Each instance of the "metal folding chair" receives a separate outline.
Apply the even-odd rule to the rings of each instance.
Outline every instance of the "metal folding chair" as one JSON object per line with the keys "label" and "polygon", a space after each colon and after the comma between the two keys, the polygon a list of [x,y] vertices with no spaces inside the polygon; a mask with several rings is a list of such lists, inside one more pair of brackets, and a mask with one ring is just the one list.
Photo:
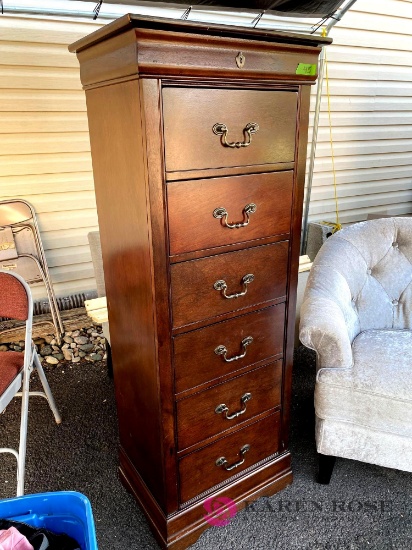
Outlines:
{"label": "metal folding chair", "polygon": [[50,306],[50,310],[55,331],[58,341],[64,330],[57,302],[49,272],[47,262],[38,227],[35,211],[32,205],[26,201],[18,199],[0,201],[0,268],[17,273],[23,277],[30,285],[41,283],[45,285]]}
{"label": "metal folding chair", "polygon": [[[17,496],[24,495],[24,485],[29,396],[41,396],[47,400],[57,423],[61,423],[61,417],[56,407],[49,385],[32,341],[32,329],[33,303],[30,288],[21,276],[15,273],[0,271],[0,316],[19,320],[26,321],[25,348],[24,352],[14,352],[10,351],[0,352],[0,412],[3,412],[14,396],[22,396],[20,435],[19,451],[9,448],[0,448],[0,452],[13,454],[17,460]],[[29,392],[30,375],[33,369],[37,370],[44,392]]]}

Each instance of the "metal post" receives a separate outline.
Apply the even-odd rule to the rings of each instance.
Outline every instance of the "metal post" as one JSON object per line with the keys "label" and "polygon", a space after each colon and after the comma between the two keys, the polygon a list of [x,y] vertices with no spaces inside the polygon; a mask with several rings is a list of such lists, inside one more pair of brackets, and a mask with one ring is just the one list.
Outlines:
{"label": "metal post", "polygon": [[326,25],[327,30],[326,34],[328,35],[333,26],[335,26],[342,18],[347,11],[353,6],[356,1],[357,0],[351,0],[334,14],[332,20],[328,23],[327,27]]}
{"label": "metal post", "polygon": [[317,141],[319,122],[323,82],[324,76],[325,54],[325,49],[323,46],[319,59],[319,69],[314,118],[312,139],[308,171],[307,186],[304,211],[300,254],[304,255],[306,251],[307,243],[308,223],[308,219],[312,186],[313,182],[314,167],[316,152]]}
{"label": "metal post", "polygon": [[[302,234],[300,255],[305,254],[307,245],[308,221],[311,194],[313,182],[314,166],[316,151],[318,131],[323,84],[325,64],[325,50],[323,46],[319,61],[319,68],[317,89],[314,120],[309,164],[306,191],[304,214],[302,224]],[[328,36],[330,31],[342,18],[345,13],[352,7],[356,0],[350,0],[342,9],[337,11],[333,18],[326,27],[326,36]]]}

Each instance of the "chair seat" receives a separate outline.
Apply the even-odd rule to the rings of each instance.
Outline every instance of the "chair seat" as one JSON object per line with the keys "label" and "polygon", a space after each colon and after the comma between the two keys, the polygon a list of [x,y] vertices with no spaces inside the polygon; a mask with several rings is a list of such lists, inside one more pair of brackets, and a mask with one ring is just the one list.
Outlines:
{"label": "chair seat", "polygon": [[20,352],[15,352],[7,351],[5,352],[0,352],[0,395],[4,394],[5,392],[18,375],[23,369],[24,361],[24,353]]}
{"label": "chair seat", "polygon": [[325,368],[318,372],[315,394],[315,408],[317,417],[324,420],[334,420],[408,437],[412,437],[412,330],[368,330],[359,334],[352,343],[353,363],[352,368]]}

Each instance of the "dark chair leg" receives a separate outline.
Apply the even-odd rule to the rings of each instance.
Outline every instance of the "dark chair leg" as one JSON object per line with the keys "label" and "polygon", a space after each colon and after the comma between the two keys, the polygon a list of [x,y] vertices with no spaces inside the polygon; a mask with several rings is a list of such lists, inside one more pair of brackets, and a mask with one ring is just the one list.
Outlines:
{"label": "dark chair leg", "polygon": [[106,344],[107,364],[107,369],[108,377],[112,379],[114,375],[113,372],[113,367],[112,358],[111,347],[107,339],[106,340]]}
{"label": "dark chair leg", "polygon": [[329,484],[335,463],[336,457],[328,455],[325,455],[318,453],[319,467],[318,482],[325,485]]}

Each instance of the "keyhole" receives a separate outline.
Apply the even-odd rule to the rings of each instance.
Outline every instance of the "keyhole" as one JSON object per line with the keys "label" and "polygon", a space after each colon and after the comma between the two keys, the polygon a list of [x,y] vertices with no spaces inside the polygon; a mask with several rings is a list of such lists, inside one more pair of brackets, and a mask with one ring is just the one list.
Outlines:
{"label": "keyhole", "polygon": [[239,52],[236,58],[236,63],[238,67],[239,68],[243,68],[243,67],[245,63],[245,57],[243,53],[241,52]]}

